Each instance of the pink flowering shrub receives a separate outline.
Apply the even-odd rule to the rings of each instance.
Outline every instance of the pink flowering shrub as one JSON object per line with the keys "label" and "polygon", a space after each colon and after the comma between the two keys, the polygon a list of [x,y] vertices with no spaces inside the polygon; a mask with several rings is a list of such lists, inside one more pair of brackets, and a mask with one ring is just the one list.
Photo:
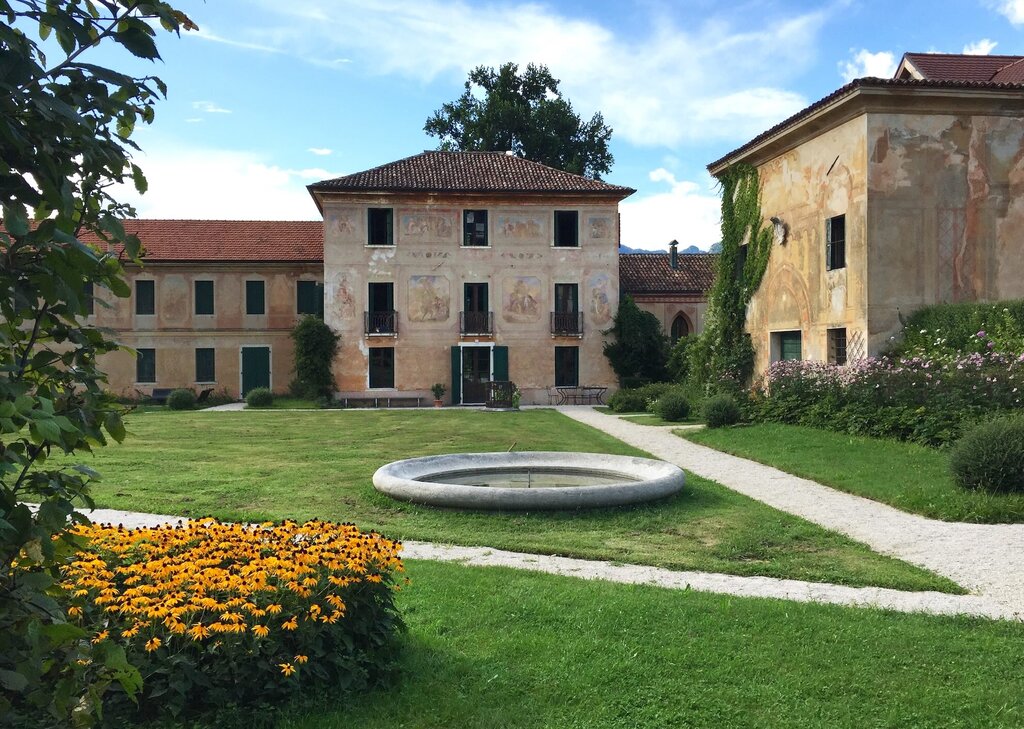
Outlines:
{"label": "pink flowering shrub", "polygon": [[871,358],[840,366],[808,361],[786,361],[774,363],[752,389],[753,411],[756,419],[804,425],[855,434],[897,438],[935,446],[947,444],[959,437],[965,427],[994,413],[1020,411],[1024,384],[1024,355],[1002,353],[995,346],[989,347],[984,332],[978,332],[979,351],[930,356],[921,351],[902,357]]}

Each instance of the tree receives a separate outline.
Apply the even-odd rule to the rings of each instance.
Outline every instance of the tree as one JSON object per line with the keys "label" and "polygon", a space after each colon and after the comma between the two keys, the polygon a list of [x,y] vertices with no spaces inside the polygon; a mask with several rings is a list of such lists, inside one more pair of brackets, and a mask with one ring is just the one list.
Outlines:
{"label": "tree", "polygon": [[334,394],[335,382],[332,368],[340,337],[321,319],[315,316],[305,316],[293,329],[290,335],[294,343],[294,366],[296,378],[291,387],[293,392],[304,397],[329,398]]}
{"label": "tree", "polygon": [[657,318],[651,313],[640,310],[631,297],[624,295],[613,321],[613,326],[604,333],[614,335],[615,341],[604,343],[603,351],[623,387],[663,381],[667,378],[666,365],[668,357],[668,341]]}
{"label": "tree", "polygon": [[[129,156],[138,147],[129,139],[137,122],[152,122],[155,101],[166,93],[158,77],[134,77],[84,61],[87,53],[102,43],[119,46],[141,59],[157,60],[156,27],[176,33],[196,27],[187,16],[164,2],[132,0],[78,0],[72,1],[0,0],[0,204],[3,214],[0,242],[0,685],[0,715],[11,722],[88,724],[107,685],[116,680],[129,692],[139,687],[139,675],[126,661],[123,649],[109,641],[92,645],[83,631],[67,623],[56,596],[59,567],[75,547],[67,525],[86,518],[74,510],[79,502],[89,505],[88,482],[97,475],[84,465],[49,465],[51,452],[78,453],[126,436],[119,407],[103,389],[105,378],[97,366],[97,356],[118,348],[109,333],[82,323],[89,306],[103,304],[103,296],[129,296],[121,263],[140,260],[140,240],[126,234],[121,221],[135,212],[109,195],[111,186],[131,180],[140,192],[146,191],[145,177]],[[87,233],[104,243],[96,248],[81,241]],[[38,510],[30,509],[25,500],[39,501]]]}
{"label": "tree", "polygon": [[492,67],[479,66],[470,72],[463,94],[456,101],[445,104],[426,121],[424,131],[440,139],[439,149],[453,151],[511,151],[517,155],[549,166],[596,179],[609,172],[614,159],[607,147],[613,131],[604,122],[601,114],[596,112],[589,122],[583,122],[559,90],[559,80],[553,77],[546,66],[529,64],[521,76],[515,63],[504,63],[496,72]]}

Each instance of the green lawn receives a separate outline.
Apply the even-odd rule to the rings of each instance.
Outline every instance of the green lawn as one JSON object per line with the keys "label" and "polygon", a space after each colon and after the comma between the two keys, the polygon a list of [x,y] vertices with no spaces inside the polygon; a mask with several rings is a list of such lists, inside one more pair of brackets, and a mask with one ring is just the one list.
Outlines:
{"label": "green lawn", "polygon": [[627,415],[621,416],[621,419],[629,422],[635,424],[653,426],[658,426],[689,425],[701,423],[699,419],[693,417],[678,421],[669,421],[662,419],[659,415],[650,414],[648,415]]}
{"label": "green lawn", "polygon": [[741,598],[587,581],[494,568],[476,568],[412,561],[407,564],[413,583],[399,594],[399,605],[409,626],[400,681],[393,689],[329,703],[280,723],[278,729],[443,729],[517,729],[713,727],[1021,727],[1024,720],[1024,626],[1018,623],[908,615],[871,610]]}
{"label": "green lawn", "polygon": [[570,450],[607,453],[642,454],[620,441],[551,410],[498,413],[447,409],[420,411],[317,411],[302,413],[248,411],[212,413],[171,412],[135,415],[128,420],[129,437],[124,445],[104,448],[86,462],[105,476],[93,489],[98,506],[238,520],[319,518],[353,522],[397,538],[426,540],[747,575],[764,575],[856,585],[960,591],[953,583],[900,561],[874,553],[865,546],[690,474],[684,492],[666,501],[629,508],[557,513],[496,513],[451,511],[396,502],[372,489],[372,472],[389,461],[434,453],[521,450]]}
{"label": "green lawn", "polygon": [[697,443],[773,466],[790,473],[897,507],[903,510],[942,520],[990,523],[1024,522],[1024,495],[995,495],[961,489],[951,479],[946,452],[908,443],[841,434],[812,428],[771,423],[709,430],[678,431],[678,435]]}

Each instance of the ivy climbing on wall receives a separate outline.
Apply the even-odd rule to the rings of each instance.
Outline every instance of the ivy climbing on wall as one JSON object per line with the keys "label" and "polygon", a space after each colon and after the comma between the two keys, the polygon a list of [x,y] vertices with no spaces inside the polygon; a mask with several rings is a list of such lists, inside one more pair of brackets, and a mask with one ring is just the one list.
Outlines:
{"label": "ivy climbing on wall", "polygon": [[690,348],[689,378],[706,389],[739,389],[746,385],[753,373],[754,351],[745,330],[747,306],[760,285],[766,269],[772,246],[772,229],[762,219],[759,176],[756,167],[738,163],[718,175],[722,190],[721,252],[717,264],[716,280],[710,292],[704,330],[699,339]]}

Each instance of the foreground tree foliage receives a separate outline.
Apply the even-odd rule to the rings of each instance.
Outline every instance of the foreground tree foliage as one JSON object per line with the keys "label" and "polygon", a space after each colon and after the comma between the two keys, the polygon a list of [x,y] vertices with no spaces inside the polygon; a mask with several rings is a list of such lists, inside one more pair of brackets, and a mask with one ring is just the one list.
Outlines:
{"label": "foreground tree foliage", "polygon": [[613,158],[607,147],[613,131],[604,123],[601,113],[597,113],[585,123],[558,89],[560,81],[554,78],[546,66],[529,64],[521,75],[516,64],[509,62],[497,69],[481,65],[470,72],[463,94],[456,101],[445,104],[427,120],[424,129],[428,134],[440,138],[440,149],[452,151],[511,151],[521,157],[569,172],[597,179],[610,171]]}
{"label": "foreground tree foliage", "polygon": [[[104,376],[97,368],[97,356],[118,347],[107,332],[82,323],[91,306],[103,306],[103,297],[130,295],[121,263],[140,260],[140,240],[126,234],[121,221],[134,213],[109,195],[112,185],[130,181],[142,193],[146,179],[129,157],[136,145],[129,139],[137,122],[152,122],[155,102],[166,90],[156,77],[135,78],[85,61],[89,51],[101,43],[120,46],[138,58],[157,60],[156,27],[175,33],[196,28],[189,18],[166,3],[128,0],[0,1],[0,203],[4,217],[0,238],[0,688],[0,713],[6,725],[88,725],[97,714],[104,689],[116,680],[130,693],[139,687],[139,673],[126,662],[123,648],[110,643],[91,644],[82,630],[68,623],[57,600],[59,571],[73,547],[68,522],[86,520],[74,511],[78,499],[88,505],[88,481],[97,475],[85,466],[47,468],[50,452],[83,452],[126,436],[117,405],[103,390]],[[96,249],[81,242],[86,233],[106,244]],[[25,500],[40,502],[37,510],[29,509]]]}
{"label": "foreground tree foliage", "polygon": [[667,338],[663,333],[661,324],[653,314],[641,310],[630,296],[623,296],[613,322],[613,326],[604,333],[614,337],[613,341],[604,343],[603,350],[619,380],[621,387],[636,387],[647,383],[664,381],[667,376],[666,366],[669,350]]}
{"label": "foreground tree foliage", "polygon": [[290,335],[294,343],[294,357],[295,379],[290,388],[299,397],[323,398],[331,398],[336,388],[333,372],[333,362],[336,355],[340,338],[322,319],[314,316],[304,316],[293,329]]}

